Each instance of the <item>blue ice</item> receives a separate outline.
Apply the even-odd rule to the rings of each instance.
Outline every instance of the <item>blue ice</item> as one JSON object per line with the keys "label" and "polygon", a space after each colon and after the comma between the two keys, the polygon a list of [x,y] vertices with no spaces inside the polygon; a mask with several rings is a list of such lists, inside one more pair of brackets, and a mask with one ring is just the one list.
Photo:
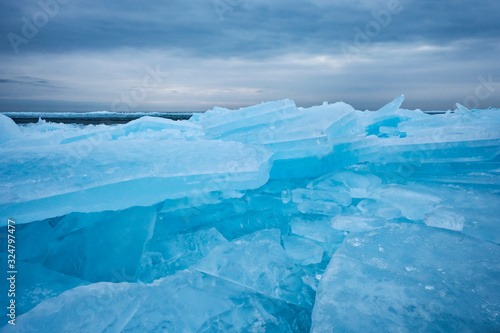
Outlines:
{"label": "blue ice", "polygon": [[[149,115],[122,125],[74,125],[46,122],[17,126],[9,117],[0,114],[0,225],[5,236],[8,218],[16,221],[17,270],[16,327],[2,322],[1,332],[133,332],[156,331],[181,332],[305,332],[402,332],[429,331],[446,332],[499,331],[500,323],[500,109],[469,110],[463,106],[437,114],[403,109],[404,95],[373,111],[360,111],[343,102],[300,108],[291,100],[268,102],[233,111],[219,107],[178,122]],[[6,236],[0,239],[0,255],[7,259]],[[7,280],[2,274],[0,288],[8,290]],[[9,301],[4,293],[2,305]]]}

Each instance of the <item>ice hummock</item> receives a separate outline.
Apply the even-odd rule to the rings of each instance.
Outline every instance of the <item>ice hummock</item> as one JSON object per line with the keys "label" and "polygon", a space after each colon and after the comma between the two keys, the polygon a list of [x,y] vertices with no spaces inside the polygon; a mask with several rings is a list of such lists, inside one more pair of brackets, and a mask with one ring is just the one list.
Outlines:
{"label": "ice hummock", "polygon": [[[58,124],[44,121],[21,126],[0,114],[0,218],[4,235],[8,218],[16,220],[17,269],[17,327],[4,326],[1,331],[88,331],[97,332],[188,331],[192,332],[231,331],[323,332],[338,331],[497,331],[500,327],[500,293],[498,281],[500,262],[500,109],[470,110],[460,105],[453,111],[428,113],[402,109],[403,95],[375,111],[359,111],[342,102],[299,109],[292,100],[269,102],[238,110],[216,108],[181,122],[148,116],[117,126]],[[7,257],[6,237],[2,237],[2,256]],[[1,288],[8,290],[6,277],[1,275]]]}

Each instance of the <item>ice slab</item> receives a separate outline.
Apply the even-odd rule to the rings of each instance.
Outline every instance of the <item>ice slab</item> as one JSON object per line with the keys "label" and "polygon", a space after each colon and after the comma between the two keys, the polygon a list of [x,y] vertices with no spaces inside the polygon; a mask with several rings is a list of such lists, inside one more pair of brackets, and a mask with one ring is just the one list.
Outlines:
{"label": "ice slab", "polygon": [[444,331],[464,332],[475,331],[493,331],[500,327],[499,305],[500,289],[497,278],[500,273],[500,250],[497,245],[464,236],[459,233],[418,225],[402,224],[360,234],[351,234],[333,257],[320,283],[313,312],[312,332],[350,331],[354,332],[367,331],[380,328],[387,332]]}
{"label": "ice slab", "polygon": [[[363,198],[370,197],[373,192],[381,185],[382,181],[380,178],[375,175],[366,172],[346,170],[346,171],[337,172],[330,175],[325,176],[325,180],[336,181],[344,184],[348,188],[350,196],[353,198]],[[323,183],[327,183],[326,181]]]}
{"label": "ice slab", "polygon": [[433,194],[423,191],[416,190],[415,187],[395,184],[392,184],[384,186],[374,193],[373,197],[378,201],[387,203],[400,210],[405,217],[411,220],[422,220],[427,213],[438,207],[438,205],[445,199]]}
{"label": "ice slab", "polygon": [[[50,270],[39,265],[17,260],[16,265],[17,271],[23,274],[16,274],[16,281],[15,285],[16,295],[16,316],[26,313],[39,304],[47,299],[55,297],[67,290],[83,285],[89,284],[88,282],[80,279]],[[9,290],[8,279],[7,281],[8,274],[5,272],[1,274],[1,280],[0,287],[7,291]],[[2,306],[5,305],[3,297],[2,299]],[[8,253],[2,253],[6,258]]]}
{"label": "ice slab", "polygon": [[29,332],[33,331],[56,332],[66,331],[79,332],[91,331],[96,332],[129,332],[160,331],[177,332],[242,331],[260,331],[271,330],[277,332],[299,332],[308,330],[310,323],[307,310],[279,301],[272,301],[235,284],[190,270],[186,270],[149,284],[125,283],[99,283],[75,288],[43,302],[29,312],[19,317],[15,326],[8,325],[2,328],[3,332]]}
{"label": "ice slab", "polygon": [[0,214],[3,226],[9,217],[16,217],[19,223],[24,223],[67,214],[73,212],[97,212],[107,210],[119,210],[134,206],[149,206],[165,200],[206,194],[212,191],[241,190],[259,187],[268,180],[269,174],[271,153],[264,148],[232,142],[197,140],[112,140],[103,142],[95,146],[87,142],[89,151],[80,152],[78,142],[41,148],[35,147],[0,149],[0,171],[2,175],[2,182],[0,186]]}
{"label": "ice slab", "polygon": [[[112,282],[135,281],[135,274],[140,264],[145,245],[151,236],[156,219],[156,208],[152,207],[136,207],[116,212],[108,212],[89,214],[79,214],[71,219],[63,218],[58,224],[70,223],[74,225],[74,220],[78,219],[92,223],[85,227],[59,237],[48,244],[48,249],[40,259],[31,259],[52,270],[92,282],[108,281]],[[77,222],[81,225],[84,222]]]}
{"label": "ice slab", "polygon": [[306,308],[312,305],[313,291],[300,279],[300,269],[288,256],[280,244],[280,230],[273,229],[259,231],[235,240],[228,244],[217,247],[193,267],[201,272],[226,280],[262,294],[267,297],[279,299]]}
{"label": "ice slab", "polygon": [[218,138],[235,133],[247,131],[249,129],[265,125],[269,125],[273,126],[276,122],[280,122],[286,119],[298,116],[299,111],[293,101],[288,99],[279,101],[263,103],[262,104],[236,110],[231,110],[219,108],[208,111],[200,117],[200,122],[207,136],[214,138]]}
{"label": "ice slab", "polygon": [[292,233],[317,242],[325,244],[340,243],[344,240],[345,234],[333,229],[328,220],[318,220],[320,219],[307,220],[300,218],[296,218],[291,221],[291,229]]}
{"label": "ice slab", "polygon": [[175,138],[187,138],[201,135],[200,126],[192,123],[193,122],[184,122],[148,116],[145,116],[125,124],[112,127],[108,129],[95,131],[81,135],[66,138],[60,142],[63,144],[84,140],[89,140],[93,138],[100,137],[96,140],[101,140],[104,138],[115,140],[125,137],[148,137],[151,132],[162,132],[160,133],[154,133],[154,137],[158,139]]}
{"label": "ice slab", "polygon": [[185,269],[190,267],[209,254],[216,247],[229,243],[214,227],[206,230],[201,230],[189,233],[180,233],[172,235],[166,235],[162,233],[157,233],[146,244],[139,269],[137,273],[138,280],[145,282],[152,282],[157,279],[173,274],[177,271]]}
{"label": "ice slab", "polygon": [[462,231],[465,223],[465,218],[461,215],[455,212],[452,207],[439,207],[434,210],[426,214],[423,219],[424,223],[429,226],[458,231]]}
{"label": "ice slab", "polygon": [[282,100],[233,111],[225,110],[219,110],[209,111],[199,118],[207,137],[258,144],[264,146],[273,152],[273,157],[275,164],[273,171],[273,178],[285,178],[288,172],[293,172],[298,167],[296,159],[301,159],[306,164],[300,167],[300,172],[304,173],[317,174],[313,169],[318,166],[317,156],[325,156],[332,152],[334,138],[349,134],[349,129],[354,125],[354,108],[344,103],[327,104],[306,109],[297,108],[294,102],[289,100]]}
{"label": "ice slab", "polygon": [[21,131],[17,125],[13,120],[6,116],[2,114],[0,114],[0,145],[6,142],[13,140],[18,140],[21,136]]}
{"label": "ice slab", "polygon": [[358,215],[353,215],[341,214],[343,215],[338,215],[332,218],[331,223],[332,227],[337,230],[353,232],[359,232],[366,231],[379,228],[386,224],[386,220],[382,218],[378,217],[373,217]]}
{"label": "ice slab", "polygon": [[288,256],[300,265],[306,265],[317,264],[322,261],[324,251],[322,247],[307,239],[295,236],[284,236],[283,239],[284,247]]}

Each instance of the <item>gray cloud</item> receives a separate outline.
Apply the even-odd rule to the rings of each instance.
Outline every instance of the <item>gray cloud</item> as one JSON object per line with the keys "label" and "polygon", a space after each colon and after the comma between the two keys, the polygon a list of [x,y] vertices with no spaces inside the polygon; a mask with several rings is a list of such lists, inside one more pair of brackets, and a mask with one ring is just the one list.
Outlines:
{"label": "gray cloud", "polygon": [[[140,85],[146,67],[159,65],[172,75],[160,86],[148,92],[148,97],[136,106],[145,110],[204,110],[216,104],[231,107],[237,107],[271,99],[292,98],[304,106],[342,99],[360,108],[372,108],[402,93],[407,95],[406,107],[437,108],[450,108],[474,92],[479,77],[492,75],[494,81],[500,81],[500,71],[498,63],[500,31],[500,2],[491,0],[467,1],[401,0],[398,13],[387,16],[388,4],[397,0],[377,0],[335,1],[317,0],[263,1],[259,0],[157,1],[71,1],[60,8],[34,36],[18,46],[19,51],[16,55],[7,36],[11,32],[23,37],[23,17],[32,22],[42,9],[36,1],[0,2],[0,71],[3,77],[0,81],[1,109],[21,108],[25,99],[26,109],[33,109],[38,103],[54,109],[57,101],[66,109],[83,110],[87,108],[109,109],[114,100]],[[498,93],[480,101],[482,107],[499,104]],[[356,51],[350,62],[344,57],[345,45]]]}
{"label": "gray cloud", "polygon": [[28,76],[20,76],[14,79],[1,79],[0,77],[0,85],[1,83],[14,84],[23,85],[34,86],[58,88],[56,86],[52,85],[49,81],[42,79],[34,77]]}
{"label": "gray cloud", "polygon": [[[278,1],[270,2],[241,0],[237,1],[218,0],[208,1],[151,1],[138,3],[134,0],[115,2],[89,1],[71,1],[66,5],[61,5],[57,15],[49,21],[25,47],[27,51],[49,52],[112,49],[120,47],[140,47],[185,50],[195,55],[216,56],[265,57],[293,49],[306,50],[312,48],[331,53],[339,53],[339,42],[351,42],[355,36],[355,27],[363,30],[369,22],[374,20],[373,13],[384,11],[390,1],[374,1],[370,8],[363,6],[354,7],[343,2]],[[392,16],[389,25],[376,38],[376,42],[424,40],[433,43],[447,43],[466,38],[489,38],[500,35],[500,23],[498,19],[500,2],[484,0],[472,2],[467,0],[445,1],[426,0],[422,1],[401,0],[401,12]],[[4,18],[1,24],[2,37],[1,49],[5,52],[11,50],[9,39],[5,38],[9,31],[22,35],[22,16],[33,22],[33,15],[42,10],[35,2],[23,0],[15,3],[2,3],[0,9]],[[216,3],[238,4],[224,12],[220,21]]]}

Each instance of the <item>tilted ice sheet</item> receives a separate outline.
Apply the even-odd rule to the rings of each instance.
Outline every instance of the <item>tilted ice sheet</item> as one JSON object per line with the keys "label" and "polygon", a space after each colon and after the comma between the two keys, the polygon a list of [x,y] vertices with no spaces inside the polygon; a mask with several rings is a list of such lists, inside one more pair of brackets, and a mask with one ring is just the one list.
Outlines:
{"label": "tilted ice sheet", "polygon": [[218,109],[209,111],[200,117],[200,122],[206,134],[206,137],[232,141],[247,142],[262,145],[273,152],[276,168],[285,170],[293,167],[288,161],[295,165],[295,160],[316,156],[328,155],[333,149],[333,137],[350,134],[349,130],[354,123],[354,109],[349,105],[342,103],[326,104],[305,109],[297,108],[294,102],[289,100],[282,101],[270,102],[243,109],[231,111]]}
{"label": "tilted ice sheet", "polygon": [[[22,272],[22,274],[17,274],[15,283],[16,295],[15,299],[16,303],[16,316],[19,316],[27,312],[45,300],[57,296],[65,291],[81,285],[89,284],[88,282],[80,279],[53,271],[37,264],[32,264],[21,260],[17,260],[16,265],[18,272]],[[7,280],[8,274],[5,272],[0,275],[1,278],[0,287],[7,291],[9,290],[9,280]],[[6,257],[8,253],[1,253]],[[5,296],[8,296],[6,291]],[[2,302],[2,305],[6,303]]]}
{"label": "tilted ice sheet", "polygon": [[10,141],[19,139],[21,136],[21,132],[17,125],[15,124],[13,120],[4,115],[0,114],[0,146],[4,143]]}
{"label": "tilted ice sheet", "polygon": [[6,325],[2,331],[7,332],[30,332],[34,331],[53,332],[69,331],[74,332],[176,332],[249,331],[301,332],[308,328],[308,311],[282,301],[271,299],[239,285],[191,270],[186,270],[156,281],[151,284],[125,283],[100,283],[74,288],[54,298],[47,300],[17,319],[16,326]]}
{"label": "tilted ice sheet", "polygon": [[320,283],[313,312],[312,332],[331,332],[336,330],[348,332],[372,331],[376,327],[388,332],[443,331],[458,332],[493,331],[500,327],[500,286],[497,281],[500,271],[500,251],[499,246],[454,232],[419,225],[399,224],[369,232],[350,235],[333,257]]}
{"label": "tilted ice sheet", "polygon": [[271,298],[279,299],[306,308],[312,305],[312,290],[300,280],[300,269],[288,256],[280,244],[280,230],[273,230],[262,230],[245,236],[230,243],[217,247],[193,267],[199,271],[237,284]]}
{"label": "tilted ice sheet", "polygon": [[212,141],[198,139],[190,140],[178,140],[150,138],[144,139],[127,137],[121,140],[110,140],[106,137],[96,141],[80,140],[64,144],[55,144],[40,146],[16,147],[16,146],[0,148],[0,169],[2,180],[0,187],[0,214],[4,225],[7,217],[16,217],[20,223],[28,222],[75,212],[86,212],[122,209],[133,206],[148,206],[167,199],[179,198],[192,195],[203,195],[211,191],[240,190],[259,187],[268,180],[271,153],[264,148],[236,142]]}

